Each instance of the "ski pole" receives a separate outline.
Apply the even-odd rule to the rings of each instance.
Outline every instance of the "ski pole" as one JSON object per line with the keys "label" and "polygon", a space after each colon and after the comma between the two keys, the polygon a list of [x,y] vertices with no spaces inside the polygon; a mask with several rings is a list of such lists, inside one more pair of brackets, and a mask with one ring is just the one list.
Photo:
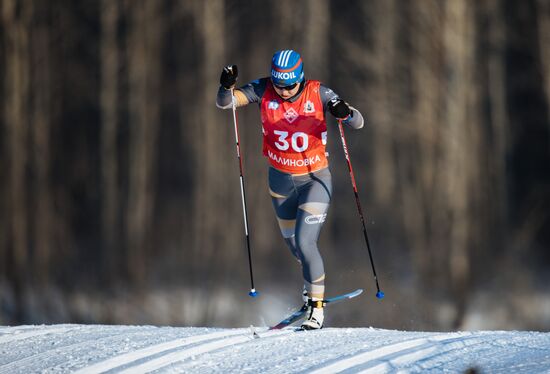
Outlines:
{"label": "ski pole", "polygon": [[381,300],[385,295],[380,289],[372,254],[367,233],[365,221],[361,206],[355,179],[351,162],[347,147],[342,124],[342,120],[338,120],[338,125],[345,156],[347,163],[350,175],[352,185],[355,197],[357,208],[363,228],[363,232],[368,252],[371,265],[377,289],[376,297]]}
{"label": "ski pole", "polygon": [[233,118],[235,134],[236,147],[237,157],[239,162],[240,180],[240,185],[243,211],[244,225],[246,240],[248,255],[249,269],[250,275],[251,289],[248,296],[254,297],[258,296],[258,292],[255,289],[254,284],[252,262],[250,243],[250,238],[248,224],[248,220],[244,179],[243,166],[241,157],[239,136],[238,131],[237,115],[236,110],[236,100],[233,93],[233,89],[231,89]]}

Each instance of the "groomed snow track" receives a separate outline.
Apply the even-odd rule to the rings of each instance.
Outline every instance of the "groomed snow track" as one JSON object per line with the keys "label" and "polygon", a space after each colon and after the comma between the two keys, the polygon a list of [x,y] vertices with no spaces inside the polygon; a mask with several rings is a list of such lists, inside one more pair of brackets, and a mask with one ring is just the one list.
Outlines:
{"label": "groomed snow track", "polygon": [[400,372],[409,373],[444,372],[459,373],[473,367],[482,372],[499,373],[550,373],[550,333],[489,331],[444,333],[430,332],[408,332],[363,328],[327,328],[320,331],[297,332],[292,328],[269,332],[266,328],[255,328],[260,338],[253,337],[252,329],[182,328],[143,326],[54,325],[50,326],[32,326],[0,327],[0,373],[142,373],[157,372],[230,373],[234,372],[267,373],[339,373],[381,373]]}

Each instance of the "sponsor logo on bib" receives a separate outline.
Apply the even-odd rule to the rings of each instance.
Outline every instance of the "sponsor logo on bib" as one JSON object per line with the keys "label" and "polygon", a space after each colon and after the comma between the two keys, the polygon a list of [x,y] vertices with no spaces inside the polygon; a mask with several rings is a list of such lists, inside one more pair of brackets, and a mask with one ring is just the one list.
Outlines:
{"label": "sponsor logo on bib", "polygon": [[304,113],[314,113],[315,111],[315,107],[312,101],[308,100],[307,101],[304,105]]}
{"label": "sponsor logo on bib", "polygon": [[298,118],[299,114],[293,108],[289,108],[284,114],[285,119],[290,123],[292,123]]}

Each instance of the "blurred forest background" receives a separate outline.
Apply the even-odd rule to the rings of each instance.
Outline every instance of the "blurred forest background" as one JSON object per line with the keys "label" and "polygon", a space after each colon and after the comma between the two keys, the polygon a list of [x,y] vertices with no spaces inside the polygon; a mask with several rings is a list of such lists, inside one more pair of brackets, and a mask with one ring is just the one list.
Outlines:
{"label": "blurred forest background", "polygon": [[249,278],[231,112],[215,108],[215,98],[223,65],[238,64],[241,84],[269,74],[271,54],[280,49],[295,49],[303,55],[306,77],[323,81],[366,116],[366,128],[346,133],[380,282],[387,297],[378,301],[335,120],[329,119],[329,148],[335,188],[332,207],[320,241],[327,274],[328,295],[361,287],[367,290],[360,298],[331,308],[326,324],[424,330],[473,329],[550,329],[550,0],[372,0],[368,1],[108,0],[62,1],[0,0],[0,324],[77,322],[94,323],[137,323],[228,327],[271,324],[300,303],[301,273],[279,234],[267,189],[267,162],[261,155],[260,111],[254,106],[238,109],[246,182],[257,299],[248,298]]}

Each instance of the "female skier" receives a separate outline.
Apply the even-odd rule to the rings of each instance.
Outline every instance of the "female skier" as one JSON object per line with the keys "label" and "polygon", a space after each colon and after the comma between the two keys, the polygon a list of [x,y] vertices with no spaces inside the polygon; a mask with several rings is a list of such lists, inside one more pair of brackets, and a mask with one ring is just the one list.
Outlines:
{"label": "female skier", "polygon": [[301,56],[294,50],[282,50],[273,54],[270,76],[253,81],[234,90],[238,75],[237,65],[230,65],[223,68],[216,103],[219,108],[231,109],[234,101],[237,107],[257,103],[260,108],[263,137],[263,155],[269,159],[269,190],[281,233],[292,253],[301,264],[304,281],[303,299],[308,312],[302,328],[308,330],[322,328],[324,319],[323,303],[325,288],[325,275],[323,262],[317,243],[331,201],[332,185],[326,150],[327,130],[325,114],[327,110],[335,117],[351,128],[358,129],[363,126],[364,121],[360,112],[346,103],[333,91],[318,81],[305,79]]}

